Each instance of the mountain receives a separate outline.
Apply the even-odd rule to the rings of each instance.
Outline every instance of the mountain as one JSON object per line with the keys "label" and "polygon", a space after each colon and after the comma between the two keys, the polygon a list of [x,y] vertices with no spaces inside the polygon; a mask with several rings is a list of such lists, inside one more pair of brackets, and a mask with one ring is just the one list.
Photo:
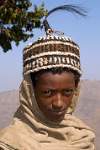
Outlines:
{"label": "mountain", "polygon": [[[81,81],[81,89],[79,101],[77,105],[76,110],[74,114],[78,117],[83,120],[90,126],[93,128],[96,134],[96,150],[100,150],[100,143],[99,145],[100,137],[100,132],[99,128],[100,124],[100,81],[94,80],[92,81],[88,80],[85,80]],[[8,125],[12,119],[13,117],[14,112],[15,112],[19,105],[18,96],[18,90],[11,90],[13,91],[1,92],[0,95],[0,128],[2,128]]]}
{"label": "mountain", "polygon": [[96,150],[100,150],[100,143],[99,145],[100,139],[100,128],[99,130],[100,124],[100,81],[94,81],[84,80],[86,81],[82,81],[81,86],[81,90],[79,103],[78,103],[75,114],[80,118],[83,120],[90,126],[94,129],[96,136],[96,141],[95,139],[96,145]]}

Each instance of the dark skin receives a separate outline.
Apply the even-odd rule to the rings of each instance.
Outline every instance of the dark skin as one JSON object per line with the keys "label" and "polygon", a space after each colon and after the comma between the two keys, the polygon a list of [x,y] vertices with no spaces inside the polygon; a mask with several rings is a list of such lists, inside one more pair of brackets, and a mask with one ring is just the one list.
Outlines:
{"label": "dark skin", "polygon": [[75,81],[74,74],[70,72],[63,72],[59,74],[52,74],[51,72],[48,72],[44,73],[39,76],[38,75],[38,80],[36,81],[36,85],[34,87],[35,95],[38,105],[40,109],[44,115],[48,120],[56,122],[59,121],[63,120],[64,116],[66,112],[66,111],[71,104],[72,99],[74,94],[75,89],[77,88],[75,84]]}

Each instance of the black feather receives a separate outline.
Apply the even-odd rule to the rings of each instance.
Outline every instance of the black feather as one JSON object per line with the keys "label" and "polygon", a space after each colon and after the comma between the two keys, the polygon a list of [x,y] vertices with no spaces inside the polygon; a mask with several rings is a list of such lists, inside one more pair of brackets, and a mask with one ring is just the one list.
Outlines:
{"label": "black feather", "polygon": [[75,13],[82,16],[86,16],[87,13],[86,10],[85,10],[81,7],[74,5],[63,5],[61,6],[55,7],[55,8],[49,11],[46,17],[46,18],[54,12],[61,10],[64,11],[68,11],[72,13]]}

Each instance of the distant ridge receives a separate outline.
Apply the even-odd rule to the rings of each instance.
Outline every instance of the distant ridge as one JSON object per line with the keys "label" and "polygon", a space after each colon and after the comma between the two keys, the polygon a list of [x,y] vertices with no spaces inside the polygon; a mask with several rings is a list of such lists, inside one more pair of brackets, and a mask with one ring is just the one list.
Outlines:
{"label": "distant ridge", "polygon": [[[96,150],[100,150],[100,116],[100,81],[94,80],[93,81],[89,80],[83,80],[81,83],[81,90],[79,102],[77,105],[75,115],[82,119],[83,120],[90,126],[95,130],[96,136]],[[8,125],[12,119],[14,113],[18,107],[19,106],[18,95],[18,90],[11,90],[13,91],[0,92],[0,128],[2,128]]]}

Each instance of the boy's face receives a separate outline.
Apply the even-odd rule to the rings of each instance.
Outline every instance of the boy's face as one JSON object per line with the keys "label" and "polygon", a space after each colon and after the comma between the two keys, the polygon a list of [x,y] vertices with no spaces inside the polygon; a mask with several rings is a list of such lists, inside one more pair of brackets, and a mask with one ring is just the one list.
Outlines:
{"label": "boy's face", "polygon": [[39,76],[37,81],[35,87],[34,86],[35,95],[38,105],[40,109],[48,120],[54,121],[54,122],[63,120],[64,116],[66,112],[66,111],[70,105],[74,94],[75,88],[75,84],[74,75],[72,73],[68,72],[64,72],[60,74],[53,74],[49,72],[46,72]]}

